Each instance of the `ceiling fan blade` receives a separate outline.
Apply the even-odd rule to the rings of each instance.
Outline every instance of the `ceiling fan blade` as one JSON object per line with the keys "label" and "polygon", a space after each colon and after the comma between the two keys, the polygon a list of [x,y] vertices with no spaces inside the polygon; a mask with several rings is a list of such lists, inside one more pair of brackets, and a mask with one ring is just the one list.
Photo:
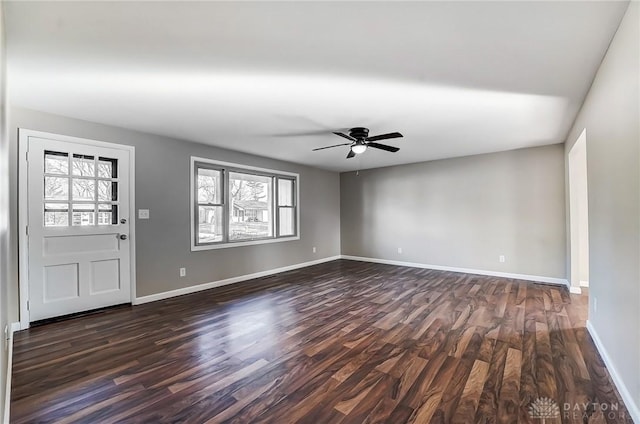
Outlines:
{"label": "ceiling fan blade", "polygon": [[349,152],[347,156],[345,157],[348,159],[353,157],[357,155],[351,150],[349,150]]}
{"label": "ceiling fan blade", "polygon": [[315,136],[319,136],[326,135],[328,131],[326,130],[315,130],[313,131],[306,131],[290,132],[276,133],[266,134],[266,136],[271,137],[285,138],[286,137],[298,137]]}
{"label": "ceiling fan blade", "polygon": [[347,139],[351,141],[356,141],[356,139],[348,135],[341,132],[333,132],[334,134]]}
{"label": "ceiling fan blade", "polygon": [[351,143],[342,143],[344,144],[340,144],[323,147],[313,149],[312,151],[316,151],[330,148],[342,146],[349,145],[351,145]]}
{"label": "ceiling fan blade", "polygon": [[394,133],[390,133],[378,135],[366,138],[365,140],[368,141],[376,141],[388,139],[404,137],[401,133],[397,132],[392,132]]}
{"label": "ceiling fan blade", "polygon": [[377,143],[373,142],[369,142],[368,144],[367,142],[367,146],[391,152],[396,152],[400,150],[398,147],[391,146]]}

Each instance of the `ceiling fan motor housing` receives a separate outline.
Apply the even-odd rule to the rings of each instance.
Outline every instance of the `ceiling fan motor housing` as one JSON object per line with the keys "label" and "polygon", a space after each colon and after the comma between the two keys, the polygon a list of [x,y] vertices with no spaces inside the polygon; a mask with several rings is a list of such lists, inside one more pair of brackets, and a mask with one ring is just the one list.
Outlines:
{"label": "ceiling fan motor housing", "polygon": [[372,137],[368,136],[369,132],[369,128],[359,127],[354,127],[349,130],[349,135],[348,135],[338,131],[332,133],[349,141],[350,142],[335,145],[316,148],[312,151],[322,150],[342,146],[350,146],[347,159],[352,158],[356,155],[364,152],[369,147],[382,150],[389,152],[398,152],[400,148],[378,143],[379,140],[383,140],[404,137],[398,132],[377,135]]}
{"label": "ceiling fan motor housing", "polygon": [[350,130],[350,136],[358,140],[360,140],[364,139],[368,137],[369,129],[362,127],[355,127],[351,129]]}

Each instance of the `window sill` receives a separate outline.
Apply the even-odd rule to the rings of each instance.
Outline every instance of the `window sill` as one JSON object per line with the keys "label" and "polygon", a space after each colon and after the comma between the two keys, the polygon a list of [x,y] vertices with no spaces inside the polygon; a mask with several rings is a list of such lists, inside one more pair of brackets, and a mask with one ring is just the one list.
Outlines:
{"label": "window sill", "polygon": [[198,251],[220,249],[240,247],[256,245],[274,243],[290,241],[299,240],[301,236],[293,236],[291,237],[284,237],[272,239],[251,240],[249,241],[217,244],[201,245],[191,245],[191,251]]}

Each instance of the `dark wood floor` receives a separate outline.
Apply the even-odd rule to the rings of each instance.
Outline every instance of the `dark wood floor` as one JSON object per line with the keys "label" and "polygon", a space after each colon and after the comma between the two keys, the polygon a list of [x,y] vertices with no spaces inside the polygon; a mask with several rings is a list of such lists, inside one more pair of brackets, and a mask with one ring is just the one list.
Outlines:
{"label": "dark wood floor", "polygon": [[[341,260],[230,286],[135,307],[126,307],[38,327],[15,334],[11,422],[102,423],[128,422],[251,423],[426,423],[543,422],[528,416],[530,402],[545,396],[560,404],[562,422],[631,422],[585,327],[586,302],[583,297],[570,295],[565,288],[507,279]],[[613,417],[592,404],[619,404]],[[566,416],[562,404],[585,404]]]}

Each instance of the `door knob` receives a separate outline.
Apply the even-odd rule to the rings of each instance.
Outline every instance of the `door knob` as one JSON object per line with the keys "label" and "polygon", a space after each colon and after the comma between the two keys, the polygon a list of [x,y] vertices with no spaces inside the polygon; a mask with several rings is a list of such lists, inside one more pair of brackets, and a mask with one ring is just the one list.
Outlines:
{"label": "door knob", "polygon": [[125,234],[121,234],[118,236],[120,240],[127,240],[127,235]]}

